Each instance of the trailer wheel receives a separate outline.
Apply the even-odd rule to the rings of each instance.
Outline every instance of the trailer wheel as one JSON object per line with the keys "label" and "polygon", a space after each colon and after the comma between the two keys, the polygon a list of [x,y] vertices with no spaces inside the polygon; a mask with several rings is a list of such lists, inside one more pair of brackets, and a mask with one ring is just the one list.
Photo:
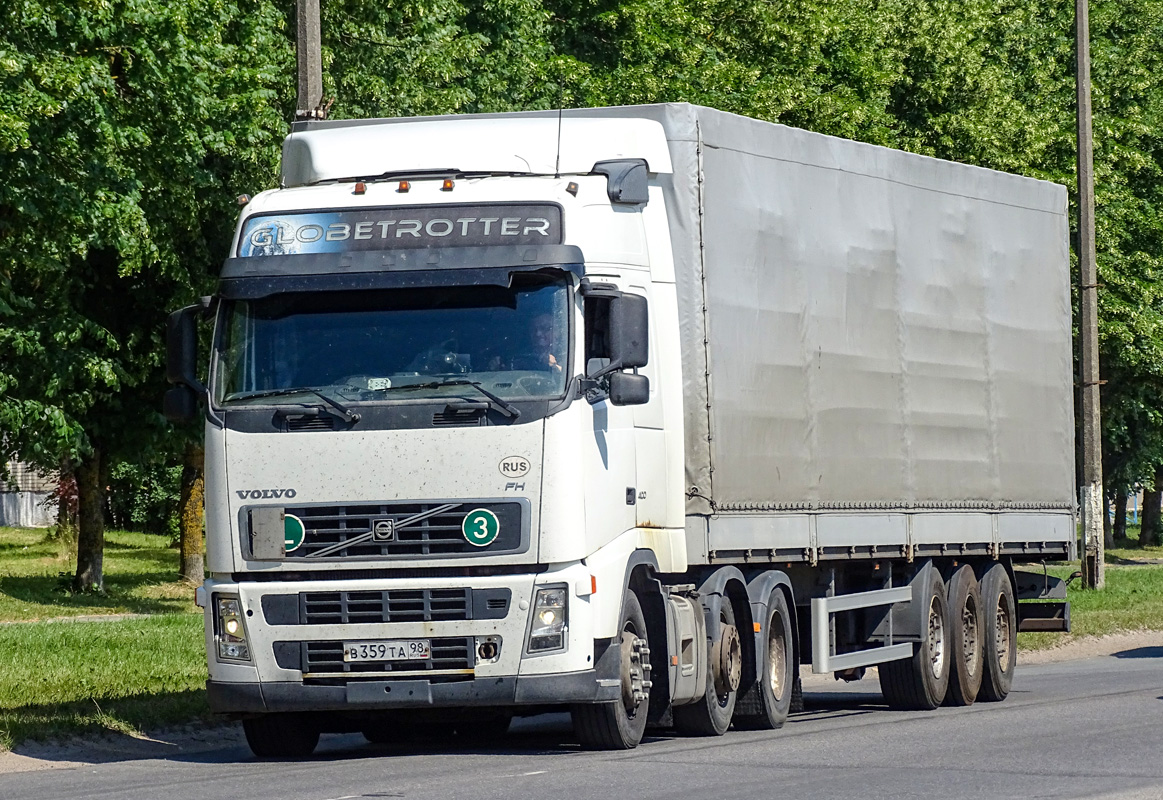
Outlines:
{"label": "trailer wheel", "polygon": [[946,587],[949,611],[948,629],[949,633],[951,662],[949,683],[944,703],[953,706],[968,706],[974,702],[981,686],[984,666],[983,630],[981,622],[981,595],[977,579],[970,565],[963,565],[955,570],[947,582]]}
{"label": "trailer wheel", "polygon": [[622,750],[635,748],[641,740],[645,729],[649,707],[650,677],[651,668],[649,654],[648,633],[640,603],[633,590],[627,590],[623,604],[620,643],[621,700],[608,703],[574,705],[571,710],[574,731],[584,748],[598,750]]}
{"label": "trailer wheel", "polygon": [[243,720],[243,729],[247,743],[255,756],[266,759],[301,758],[311,755],[318,743],[320,732],[318,725],[305,715],[288,713],[278,713]]}
{"label": "trailer wheel", "polygon": [[729,599],[724,597],[719,607],[720,636],[718,641],[710,644],[706,682],[706,690],[702,698],[690,704],[674,707],[673,720],[675,729],[682,734],[698,736],[716,736],[724,734],[730,726],[735,707],[742,670],[742,650],[735,622],[734,612]]}
{"label": "trailer wheel", "polygon": [[980,578],[983,614],[984,648],[985,669],[978,697],[983,701],[996,702],[1004,700],[1010,691],[1016,666],[1016,640],[1017,628],[1015,596],[1008,572],[1002,564],[995,563],[985,569]]}
{"label": "trailer wheel", "polygon": [[922,622],[921,641],[914,645],[913,657],[877,665],[883,697],[891,708],[902,710],[930,710],[940,706],[947,692],[950,669],[950,652],[947,622],[948,617],[945,584],[936,570],[930,570],[928,584],[925,588],[924,615]]}
{"label": "trailer wheel", "polygon": [[757,699],[758,708],[755,713],[742,714],[737,711],[734,721],[737,728],[750,730],[779,729],[784,725],[790,710],[793,694],[793,673],[798,671],[794,662],[793,629],[785,595],[780,589],[775,589],[769,598],[766,618],[762,631],[761,659],[762,667],[756,686],[752,689]]}

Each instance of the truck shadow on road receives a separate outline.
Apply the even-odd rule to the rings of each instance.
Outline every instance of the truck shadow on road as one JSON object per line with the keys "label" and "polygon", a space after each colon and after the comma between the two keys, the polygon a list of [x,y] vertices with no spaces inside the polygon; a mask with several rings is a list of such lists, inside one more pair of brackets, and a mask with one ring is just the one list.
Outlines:
{"label": "truck shadow on road", "polygon": [[1112,655],[1116,658],[1125,659],[1156,658],[1163,658],[1163,646],[1148,646],[1117,652]]}

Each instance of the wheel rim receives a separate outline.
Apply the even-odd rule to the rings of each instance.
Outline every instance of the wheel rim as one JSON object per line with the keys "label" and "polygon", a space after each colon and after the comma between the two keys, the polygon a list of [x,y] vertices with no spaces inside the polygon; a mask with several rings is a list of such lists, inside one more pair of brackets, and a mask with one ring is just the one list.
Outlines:
{"label": "wheel rim", "polygon": [[1010,623],[1007,600],[1004,595],[999,595],[996,611],[995,640],[995,645],[999,670],[1003,672],[1008,671],[1010,656]]}
{"label": "wheel rim", "polygon": [[648,643],[646,639],[638,637],[633,625],[628,621],[622,632],[620,644],[621,656],[621,679],[623,704],[629,718],[635,716],[641,704],[647,697],[647,692],[651,685],[649,677],[650,669]]}
{"label": "wheel rim", "polygon": [[724,709],[729,705],[731,695],[740,685],[742,670],[742,650],[737,628],[727,620],[726,614],[721,612],[720,617],[721,635],[712,652],[714,667],[714,689],[719,706]]}
{"label": "wheel rim", "polygon": [[786,653],[785,638],[786,634],[782,617],[775,613],[769,621],[768,626],[767,668],[768,676],[768,684],[773,697],[778,701],[782,700],[785,688]]}
{"label": "wheel rim", "polygon": [[934,596],[930,605],[928,625],[928,647],[931,671],[934,678],[939,679],[944,672],[946,655],[945,650],[944,621],[938,598]]}
{"label": "wheel rim", "polygon": [[976,605],[972,597],[967,597],[962,616],[963,649],[967,673],[972,677],[976,674],[979,661],[979,649],[980,645],[978,617]]}

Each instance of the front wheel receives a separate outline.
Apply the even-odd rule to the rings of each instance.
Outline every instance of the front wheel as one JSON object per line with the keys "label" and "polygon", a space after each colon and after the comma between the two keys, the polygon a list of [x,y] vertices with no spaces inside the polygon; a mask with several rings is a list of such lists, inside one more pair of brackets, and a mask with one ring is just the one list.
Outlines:
{"label": "front wheel", "polygon": [[650,677],[650,653],[647,629],[639,600],[632,590],[627,590],[623,604],[620,638],[613,646],[619,646],[620,653],[621,700],[597,704],[579,704],[572,707],[571,712],[575,733],[584,748],[598,750],[624,750],[636,747],[644,734],[649,707]]}

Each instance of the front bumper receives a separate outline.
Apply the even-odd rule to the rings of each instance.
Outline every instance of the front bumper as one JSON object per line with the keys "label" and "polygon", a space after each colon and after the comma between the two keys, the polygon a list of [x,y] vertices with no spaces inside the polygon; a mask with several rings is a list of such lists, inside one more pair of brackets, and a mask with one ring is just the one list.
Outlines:
{"label": "front bumper", "polygon": [[282,712],[382,710],[404,708],[447,708],[481,706],[509,706],[607,702],[621,698],[621,686],[617,670],[616,648],[608,648],[597,669],[567,674],[494,677],[442,683],[421,679],[352,682],[344,686],[313,685],[296,682],[240,683],[207,681],[207,689],[210,708],[214,713],[239,714]]}
{"label": "front bumper", "polygon": [[[560,651],[531,655],[524,652],[531,618],[533,594],[540,585],[589,586],[589,570],[581,564],[550,572],[486,577],[237,582],[208,581],[205,589],[211,607],[215,593],[239,596],[253,662],[228,664],[218,659],[212,609],[207,610],[205,631],[210,671],[207,687],[210,706],[216,713],[247,714],[288,711],[356,711],[400,708],[547,705],[612,701],[620,698],[619,651],[609,647],[612,640],[595,638],[590,592],[570,593],[568,646]],[[349,604],[347,613],[355,614],[371,595],[377,596],[376,615],[393,602],[392,592],[412,593],[412,603],[421,592],[451,590],[457,597],[466,592],[454,619],[422,621],[309,621],[304,616],[304,598],[325,591]],[[378,671],[362,674],[347,670],[334,653],[336,642],[424,638],[432,641],[434,665],[437,643],[468,640],[467,661],[460,661],[463,648],[443,652],[444,666],[434,666],[427,676],[414,671],[393,675]],[[474,661],[473,637],[494,637],[501,648],[495,661]],[[489,611],[485,604],[500,592],[509,599],[507,607]]]}

